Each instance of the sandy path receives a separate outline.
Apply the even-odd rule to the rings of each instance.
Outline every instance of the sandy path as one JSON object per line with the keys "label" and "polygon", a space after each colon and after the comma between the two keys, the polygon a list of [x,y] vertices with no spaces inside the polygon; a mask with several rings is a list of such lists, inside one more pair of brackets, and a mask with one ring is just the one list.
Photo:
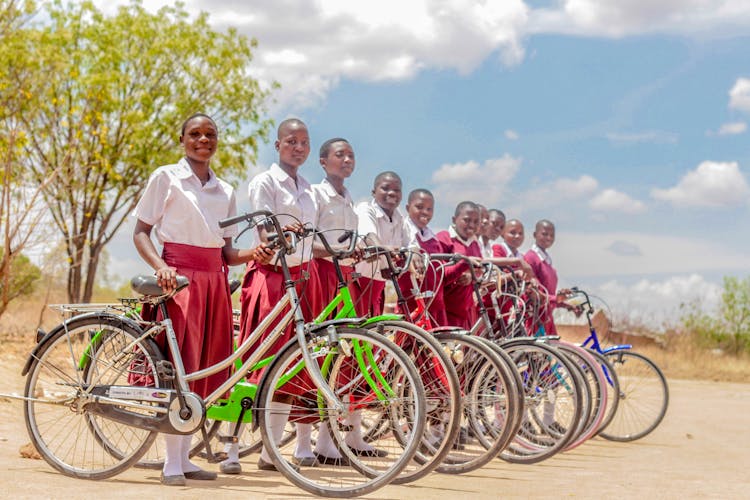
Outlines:
{"label": "sandy path", "polygon": [[[558,497],[597,498],[749,498],[750,480],[747,465],[750,461],[750,385],[676,380],[670,380],[671,404],[664,422],[654,433],[635,443],[614,443],[599,439],[539,464],[527,466],[508,464],[498,460],[473,473],[460,476],[433,474],[412,485],[386,487],[372,494],[368,498],[392,499],[475,498],[547,498]],[[258,472],[255,468],[256,455],[243,460],[245,472],[242,476],[220,476],[218,480],[209,484],[192,481],[185,488],[165,488],[158,483],[158,471],[132,469],[112,479],[96,482],[68,478],[56,472],[42,460],[22,459],[18,449],[29,441],[23,420],[21,402],[0,397],[0,490],[4,498],[203,498],[316,498],[293,487],[278,474]],[[0,393],[22,392],[23,383],[19,374],[23,359],[12,354],[0,369]]]}

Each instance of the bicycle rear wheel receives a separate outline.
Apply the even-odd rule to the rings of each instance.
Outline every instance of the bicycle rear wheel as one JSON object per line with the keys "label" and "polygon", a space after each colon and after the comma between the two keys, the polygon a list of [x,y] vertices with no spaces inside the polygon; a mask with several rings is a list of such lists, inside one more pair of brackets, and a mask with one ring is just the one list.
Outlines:
{"label": "bicycle rear wheel", "polygon": [[[347,498],[366,494],[390,483],[408,465],[419,445],[423,434],[426,409],[423,384],[413,365],[405,353],[391,341],[370,331],[350,328],[336,328],[337,345],[326,345],[325,339],[311,339],[306,346],[321,362],[324,376],[348,413],[359,410],[364,418],[385,418],[388,423],[388,430],[370,444],[386,456],[360,456],[346,444],[347,424],[334,409],[329,407],[305,372],[301,348],[296,341],[290,342],[277,356],[264,376],[256,411],[263,441],[277,469],[294,484],[313,494],[338,498]],[[327,429],[342,458],[336,461],[321,461],[312,467],[301,466],[298,471],[293,467],[296,439],[288,443],[273,443],[274,412],[279,412],[278,401],[292,401],[287,425],[298,422],[316,424]]]}
{"label": "bicycle rear wheel", "polygon": [[669,400],[669,393],[666,379],[658,366],[645,356],[628,350],[616,350],[603,353],[615,369],[620,387],[618,408],[611,422],[600,432],[601,436],[609,440],[626,442],[640,439],[654,430],[662,421],[666,413]]}
{"label": "bicycle rear wheel", "polygon": [[514,463],[535,463],[545,459],[564,449],[580,428],[584,404],[583,387],[584,381],[577,368],[566,356],[540,340],[520,338],[503,342],[500,346],[508,353],[515,363],[521,374],[525,396],[525,411],[519,431],[513,440],[500,455],[504,460]]}
{"label": "bicycle rear wheel", "polygon": [[[424,435],[420,446],[411,463],[393,480],[393,484],[403,484],[414,481],[426,475],[437,467],[450,452],[459,432],[462,409],[461,390],[458,377],[452,361],[441,344],[432,334],[413,324],[401,321],[380,321],[367,326],[367,328],[387,337],[404,350],[415,365],[424,386],[427,400],[427,410]],[[369,434],[370,437],[376,437],[388,431],[390,424],[386,417],[372,423],[374,432]]]}
{"label": "bicycle rear wheel", "polygon": [[452,443],[450,452],[436,470],[443,473],[461,474],[478,469],[496,457],[503,450],[515,433],[521,402],[513,373],[514,367],[508,365],[498,354],[493,345],[480,338],[463,333],[440,333],[435,336],[450,354],[454,362],[461,386],[463,410],[459,435]]}
{"label": "bicycle rear wheel", "polygon": [[[41,455],[52,467],[69,476],[88,479],[102,479],[114,476],[136,463],[152,444],[157,432],[138,428],[89,411],[86,406],[93,401],[91,392],[111,396],[109,386],[160,387],[155,365],[163,357],[151,339],[139,339],[141,332],[118,316],[93,314],[77,317],[58,327],[37,351],[28,373],[25,394],[24,412],[27,428],[32,442]],[[156,413],[148,408],[164,410],[166,403],[140,401],[141,407],[136,410],[129,406],[128,410],[139,416],[151,416]]]}

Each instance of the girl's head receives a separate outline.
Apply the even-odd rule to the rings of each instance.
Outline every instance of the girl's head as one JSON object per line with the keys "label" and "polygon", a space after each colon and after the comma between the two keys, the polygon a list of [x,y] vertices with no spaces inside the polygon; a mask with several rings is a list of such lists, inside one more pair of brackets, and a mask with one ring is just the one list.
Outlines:
{"label": "girl's head", "polygon": [[429,190],[420,188],[410,192],[406,206],[407,212],[412,222],[421,230],[427,227],[433,216],[434,206],[434,198],[432,194]]}
{"label": "girl's head", "polygon": [[387,215],[392,216],[402,199],[402,185],[400,177],[395,172],[387,171],[377,175],[374,181],[372,194],[375,201]]}
{"label": "girl's head", "polygon": [[504,227],[502,235],[505,242],[513,251],[517,251],[523,243],[524,239],[524,225],[517,219],[512,219],[507,221]]}
{"label": "girl's head", "polygon": [[477,231],[477,236],[480,236],[489,238],[489,215],[488,210],[485,206],[481,204],[477,204],[479,209],[480,217],[479,227]]}
{"label": "girl's head", "polygon": [[342,182],[352,174],[355,166],[355,158],[353,149],[346,139],[340,138],[334,138],[324,142],[320,149],[320,164],[326,173],[329,180],[336,180]]}
{"label": "girl's head", "polygon": [[476,236],[480,223],[480,211],[478,205],[470,201],[465,201],[458,204],[454,213],[452,220],[453,225],[456,232],[463,240],[468,240]]}
{"label": "girl's head", "polygon": [[308,131],[306,126],[300,119],[293,118],[282,121],[277,130],[277,139],[274,146],[279,153],[279,163],[283,166],[289,167],[295,170],[305,162],[310,152],[310,141]]}
{"label": "girl's head", "polygon": [[553,223],[548,220],[544,219],[537,222],[533,235],[537,246],[544,250],[546,250],[554,244],[555,240],[555,227]]}
{"label": "girl's head", "polygon": [[488,231],[489,239],[494,240],[500,237],[503,231],[506,219],[504,214],[501,210],[495,209],[489,209],[489,226]]}
{"label": "girl's head", "polygon": [[218,129],[212,118],[205,114],[201,113],[196,113],[187,118],[181,128],[180,142],[184,149],[186,157],[191,164],[207,164],[216,151],[218,143]]}

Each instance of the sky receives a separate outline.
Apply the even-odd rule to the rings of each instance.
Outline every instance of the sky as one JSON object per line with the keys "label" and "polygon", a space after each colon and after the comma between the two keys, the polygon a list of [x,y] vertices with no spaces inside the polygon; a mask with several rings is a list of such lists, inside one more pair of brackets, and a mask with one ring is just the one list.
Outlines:
{"label": "sky", "polygon": [[[435,229],[448,228],[456,203],[469,199],[500,210],[526,224],[526,249],[531,245],[534,222],[544,217],[556,223],[557,240],[550,252],[562,286],[579,286],[593,291],[620,317],[655,326],[677,319],[680,305],[699,303],[709,311],[719,302],[723,276],[750,276],[750,52],[750,4],[745,0],[425,0],[362,2],[330,0],[184,0],[188,12],[207,11],[216,30],[233,27],[258,41],[250,71],[267,89],[274,80],[281,85],[268,109],[276,123],[290,116],[301,118],[308,126],[314,151],[300,172],[314,184],[324,177],[314,153],[326,138],[344,136],[353,145],[358,163],[347,185],[356,201],[368,199],[376,173],[392,169],[402,176],[405,193],[420,186],[432,190],[436,198]],[[110,248],[109,273],[125,278],[148,270],[131,248],[132,225],[124,227]],[[260,146],[258,166],[237,182],[240,210],[247,209],[246,186],[251,177],[277,160],[272,142]],[[108,13],[126,1],[96,0],[101,9]],[[172,2],[145,0],[150,11]]]}

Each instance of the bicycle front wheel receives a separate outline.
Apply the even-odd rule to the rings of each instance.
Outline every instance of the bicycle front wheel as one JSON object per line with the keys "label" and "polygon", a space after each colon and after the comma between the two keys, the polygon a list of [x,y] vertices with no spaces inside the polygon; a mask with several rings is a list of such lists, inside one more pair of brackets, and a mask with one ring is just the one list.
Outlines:
{"label": "bicycle front wheel", "polygon": [[[426,410],[424,387],[412,363],[402,350],[386,338],[365,330],[348,328],[335,328],[339,343],[328,346],[324,339],[311,339],[306,346],[321,363],[321,371],[348,414],[358,412],[362,419],[385,418],[389,428],[368,444],[378,451],[377,456],[359,455],[356,449],[347,446],[347,432],[356,431],[335,409],[330,408],[306,373],[301,348],[295,341],[290,342],[277,356],[264,377],[256,411],[264,444],[277,469],[298,487],[316,495],[341,498],[364,495],[390,483],[409,463],[415,453],[423,435]],[[293,467],[297,438],[287,443],[274,443],[274,425],[279,425],[278,413],[288,411],[288,423],[318,424],[312,441],[320,441],[320,431],[327,432],[342,458],[336,460],[320,459],[314,466]],[[292,407],[282,406],[278,402],[290,402]]]}
{"label": "bicycle front wheel", "polygon": [[627,350],[616,350],[604,353],[616,372],[620,386],[619,395],[619,405],[611,421],[599,434],[606,439],[624,442],[637,440],[652,432],[662,421],[667,411],[669,396],[667,381],[660,369],[648,358],[640,354]]}
{"label": "bicycle front wheel", "polygon": [[[91,412],[86,406],[93,401],[92,391],[113,386],[160,387],[155,365],[163,357],[151,339],[139,339],[141,333],[117,316],[94,314],[77,317],[58,328],[37,351],[27,376],[24,409],[26,425],[32,442],[41,455],[52,467],[69,476],[87,479],[103,479],[114,476],[136,463],[152,444],[157,432],[141,429]],[[166,404],[141,401],[140,407],[131,411],[141,416],[151,416],[156,413],[148,408],[163,409]]]}

